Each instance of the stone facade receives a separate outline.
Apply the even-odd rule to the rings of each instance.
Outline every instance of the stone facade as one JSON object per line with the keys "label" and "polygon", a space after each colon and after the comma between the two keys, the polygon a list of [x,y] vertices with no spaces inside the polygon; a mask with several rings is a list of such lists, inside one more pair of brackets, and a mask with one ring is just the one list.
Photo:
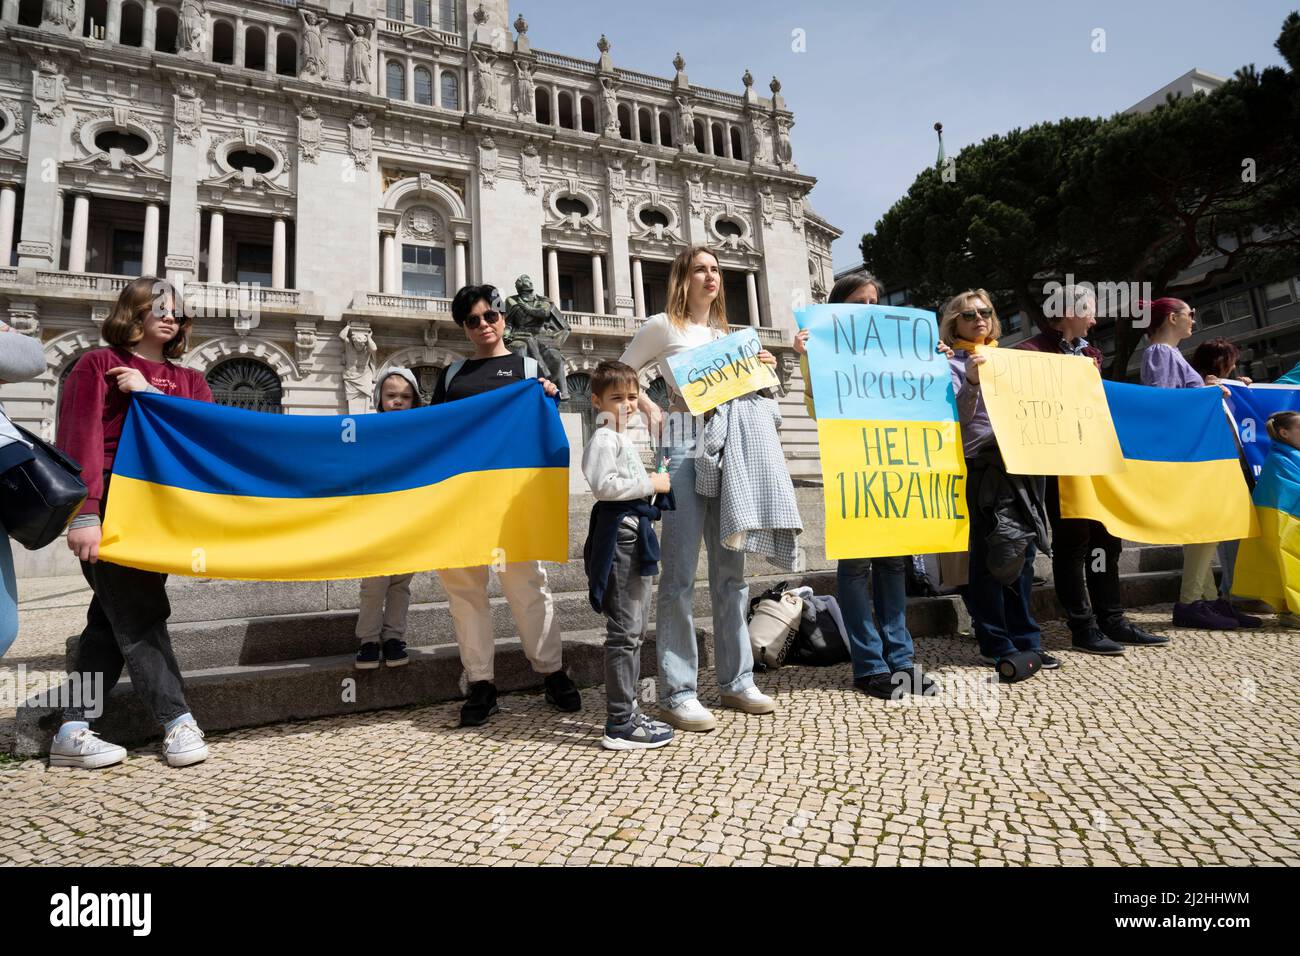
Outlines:
{"label": "stone facade", "polygon": [[[292,413],[335,414],[346,410],[344,328],[373,341],[372,371],[391,363],[415,366],[427,382],[465,347],[449,316],[449,296],[464,282],[491,282],[511,295],[515,278],[525,273],[565,311],[574,331],[565,347],[576,409],[586,403],[583,374],[603,358],[617,356],[642,319],[663,307],[669,261],[689,243],[719,248],[732,321],[756,326],[788,377],[798,375],[789,347],[795,308],[824,294],[830,283],[830,243],[840,232],[814,214],[806,199],[815,182],[795,164],[788,132],[794,121],[774,77],[764,97],[746,72],[741,94],[692,86],[679,55],[667,79],[619,69],[604,35],[594,62],[531,48],[523,16],[512,20],[505,0],[329,2],[186,0],[1,0],[0,16],[0,318],[45,343],[50,368],[40,381],[0,387],[0,397],[14,420],[52,433],[61,379],[81,353],[100,344],[98,329],[121,287],[134,275],[159,273],[183,284],[188,309],[198,312],[185,364],[208,373],[223,402]],[[815,443],[803,419],[786,433],[794,473],[815,471]],[[797,391],[784,405],[794,419],[802,416]]]}

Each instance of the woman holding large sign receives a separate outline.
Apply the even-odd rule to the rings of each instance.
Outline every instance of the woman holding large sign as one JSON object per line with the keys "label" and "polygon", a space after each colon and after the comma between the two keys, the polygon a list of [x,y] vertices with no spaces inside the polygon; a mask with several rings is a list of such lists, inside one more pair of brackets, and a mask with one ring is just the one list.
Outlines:
{"label": "woman holding large sign", "polygon": [[[716,728],[716,720],[697,698],[698,652],[692,613],[695,574],[702,539],[707,548],[715,636],[715,668],[723,706],[754,714],[774,713],[776,703],[754,687],[752,654],[746,621],[748,589],[744,579],[744,553],[725,548],[721,542],[719,500],[696,493],[695,456],[704,417],[691,416],[667,358],[708,343],[729,333],[719,260],[707,247],[693,247],[678,255],[671,266],[666,312],[650,317],[626,348],[621,361],[638,371],[656,362],[669,386],[671,401],[668,422],[643,390],[637,402],[666,458],[677,507],[664,515],[661,543],[662,564],[657,607],[657,648],[660,708],[664,720],[683,731],[707,731]],[[757,357],[771,367],[777,363],[774,356],[764,349]]]}
{"label": "woman holding large sign", "polygon": [[[955,354],[949,358],[968,472],[967,500],[971,526],[968,604],[981,653],[998,665],[1003,659],[1021,659],[1030,652],[1040,657],[1044,669],[1058,668],[1061,662],[1041,650],[1041,632],[1030,608],[1035,545],[1045,545],[1047,538],[1043,478],[1007,475],[979,388],[980,368],[987,359],[974,351],[978,346],[996,347],[1001,328],[989,296],[983,289],[961,292],[946,303],[940,321],[940,339],[952,347]],[[1015,666],[1014,672],[1033,673],[1038,669]]]}

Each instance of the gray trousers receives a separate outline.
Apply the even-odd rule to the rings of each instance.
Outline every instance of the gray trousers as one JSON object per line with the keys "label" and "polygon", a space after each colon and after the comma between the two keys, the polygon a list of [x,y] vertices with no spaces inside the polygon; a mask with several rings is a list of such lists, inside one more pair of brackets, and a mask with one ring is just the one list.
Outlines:
{"label": "gray trousers", "polygon": [[398,575],[363,578],[360,585],[360,604],[355,634],[361,643],[403,638],[405,632],[410,599],[410,584],[415,574]]}
{"label": "gray trousers", "polygon": [[649,601],[652,579],[638,574],[635,555],[638,532],[626,525],[619,524],[614,559],[604,597],[603,609],[607,620],[605,647],[605,676],[607,703],[607,721],[610,726],[625,726],[631,721],[636,710],[640,676],[641,646],[648,621]]}

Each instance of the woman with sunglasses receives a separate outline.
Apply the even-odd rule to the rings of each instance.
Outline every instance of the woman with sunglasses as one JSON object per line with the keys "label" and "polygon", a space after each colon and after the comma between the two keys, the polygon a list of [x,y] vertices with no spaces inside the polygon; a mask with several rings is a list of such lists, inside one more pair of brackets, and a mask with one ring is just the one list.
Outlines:
{"label": "woman with sunglasses", "polygon": [[[499,291],[489,284],[460,288],[452,302],[452,318],[464,331],[473,351],[469,359],[456,361],[446,368],[436,384],[430,405],[463,399],[532,378],[538,378],[547,396],[558,396],[558,387],[537,375],[537,361],[510,351],[504,342],[503,305]],[[562,641],[544,566],[538,561],[507,562],[496,573],[519,632],[523,648],[534,670],[544,677],[546,701],[564,712],[580,710],[582,700],[574,684],[562,669]],[[447,593],[461,659],[469,684],[469,698],[461,709],[460,726],[482,726],[498,709],[494,673],[494,636],[488,589],[488,566],[438,570],[438,575]],[[491,427],[508,427],[508,423],[493,423]],[[493,494],[491,487],[484,487],[483,494]]]}
{"label": "woman with sunglasses", "polygon": [[[1036,542],[1046,545],[1045,481],[1040,477],[1007,476],[979,386],[981,366],[988,360],[974,351],[978,346],[996,347],[1001,327],[987,291],[979,289],[959,293],[946,303],[940,321],[940,338],[955,351],[949,358],[967,468],[967,502],[970,519],[970,546],[968,581],[964,595],[983,660],[996,666],[1001,659],[1029,651],[1039,654],[1044,669],[1060,668],[1060,661],[1042,651],[1041,631],[1030,608]],[[1009,521],[1026,537],[1022,563],[1010,583],[1003,583],[989,566],[990,544],[996,544]],[[982,508],[981,502],[1000,502],[1008,497],[1001,485],[1014,488],[1010,497],[1024,500],[1035,514],[1023,515],[1018,509]]]}
{"label": "woman with sunglasses", "polygon": [[[209,750],[190,711],[166,624],[170,613],[165,574],[124,567],[99,559],[102,517],[106,511],[113,462],[133,393],[146,391],[209,402],[213,396],[201,372],[174,364],[187,350],[190,318],[176,316],[171,284],[149,275],[125,286],[100,332],[109,347],[90,351],[78,358],[62,389],[56,446],[80,463],[89,496],[68,530],[67,544],[80,560],[83,573],[93,593],[86,624],[76,644],[74,672],[82,674],[85,687],[91,674],[102,674],[105,699],[126,666],[133,690],[165,732],[164,757],[171,766],[186,766],[206,759]],[[116,764],[127,755],[124,748],[101,740],[90,730],[83,707],[65,708],[64,720],[50,748],[50,765],[92,769]]]}
{"label": "woman with sunglasses", "polygon": [[[1182,355],[1177,344],[1193,335],[1195,327],[1195,310],[1182,300],[1166,297],[1142,305],[1150,310],[1150,323],[1147,330],[1149,343],[1143,353],[1140,374],[1142,385],[1166,388],[1190,388],[1219,384],[1219,376],[1212,374],[1202,377]],[[1211,630],[1234,630],[1244,627],[1258,627],[1263,621],[1237,611],[1228,600],[1220,600],[1213,573],[1212,562],[1218,544],[1209,542],[1184,545],[1183,573],[1179,599],[1174,605],[1172,620],[1175,626]]]}

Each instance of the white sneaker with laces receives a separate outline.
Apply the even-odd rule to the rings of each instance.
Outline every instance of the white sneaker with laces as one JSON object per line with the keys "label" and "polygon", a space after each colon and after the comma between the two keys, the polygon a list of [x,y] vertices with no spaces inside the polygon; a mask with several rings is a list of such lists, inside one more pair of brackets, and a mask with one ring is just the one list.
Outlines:
{"label": "white sneaker with laces", "polygon": [[101,740],[95,732],[87,728],[83,728],[63,737],[56,735],[50,747],[49,765],[53,767],[60,766],[87,769],[98,769],[121,762],[127,755],[126,748]]}
{"label": "white sneaker with laces", "polygon": [[173,767],[181,767],[204,761],[208,756],[208,747],[203,742],[203,733],[195,722],[187,720],[176,725],[166,736],[164,743],[164,755],[168,764]]}
{"label": "white sneaker with laces", "polygon": [[691,698],[674,708],[659,707],[660,715],[664,721],[672,726],[682,730],[698,732],[710,731],[716,728],[717,724],[713,715],[701,704],[697,698]]}
{"label": "white sneaker with laces", "polygon": [[738,694],[721,693],[721,701],[724,706],[747,713],[760,715],[774,713],[777,709],[776,702],[752,685]]}

